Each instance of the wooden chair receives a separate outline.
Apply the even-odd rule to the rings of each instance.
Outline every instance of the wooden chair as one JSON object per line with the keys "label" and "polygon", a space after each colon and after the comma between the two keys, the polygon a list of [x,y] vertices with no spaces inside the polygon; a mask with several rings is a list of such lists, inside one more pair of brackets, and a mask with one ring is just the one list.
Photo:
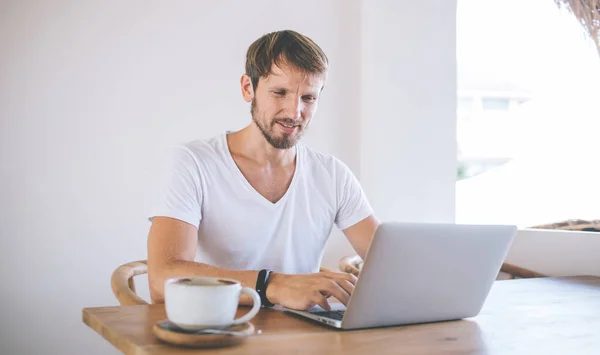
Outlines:
{"label": "wooden chair", "polygon": [[[508,279],[525,278],[531,278],[548,277],[546,275],[511,264],[503,263],[500,272],[506,274]],[[362,267],[363,261],[358,255],[353,255],[344,257],[340,260],[339,267],[341,271],[354,274],[356,276],[358,276]]]}
{"label": "wooden chair", "polygon": [[[140,260],[138,261],[130,262],[117,267],[113,272],[111,276],[111,288],[120,305],[124,306],[127,305],[141,305],[148,304],[148,302],[138,296],[136,292],[134,277],[140,275],[148,273],[147,260]],[[320,272],[332,272],[333,270],[324,267],[320,267]]]}

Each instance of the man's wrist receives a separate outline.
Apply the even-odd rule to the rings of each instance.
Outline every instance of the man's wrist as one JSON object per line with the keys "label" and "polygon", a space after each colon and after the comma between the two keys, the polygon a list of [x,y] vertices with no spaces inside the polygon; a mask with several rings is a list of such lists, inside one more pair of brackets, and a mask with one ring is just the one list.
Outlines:
{"label": "man's wrist", "polygon": [[260,297],[261,301],[263,307],[271,307],[275,305],[273,304],[267,295],[267,291],[271,276],[271,270],[265,269],[261,269],[258,274],[256,284],[256,290]]}
{"label": "man's wrist", "polygon": [[277,285],[281,276],[282,276],[280,273],[272,272],[271,271],[270,275],[266,288],[265,293],[266,297],[270,302],[274,304],[278,304],[279,302],[278,296],[277,293]]}

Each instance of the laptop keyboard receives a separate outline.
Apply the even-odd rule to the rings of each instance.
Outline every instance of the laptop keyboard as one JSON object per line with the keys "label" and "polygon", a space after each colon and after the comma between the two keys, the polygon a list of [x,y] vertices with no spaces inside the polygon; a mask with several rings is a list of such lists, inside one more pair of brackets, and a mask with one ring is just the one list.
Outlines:
{"label": "laptop keyboard", "polygon": [[318,311],[310,312],[311,314],[319,316],[333,319],[341,321],[343,318],[345,312],[344,310],[341,310],[337,311]]}

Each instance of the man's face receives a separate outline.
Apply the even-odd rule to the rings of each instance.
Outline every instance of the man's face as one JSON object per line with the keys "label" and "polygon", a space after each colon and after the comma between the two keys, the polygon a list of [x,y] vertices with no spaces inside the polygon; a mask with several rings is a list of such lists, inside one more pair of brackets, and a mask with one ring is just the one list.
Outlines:
{"label": "man's face", "polygon": [[324,83],[324,76],[307,74],[300,71],[282,62],[279,67],[273,65],[272,72],[267,78],[260,78],[252,100],[251,111],[253,120],[260,130],[267,141],[274,147],[278,149],[288,149],[294,146],[300,139],[308,127],[314,114],[315,114],[320,93]]}

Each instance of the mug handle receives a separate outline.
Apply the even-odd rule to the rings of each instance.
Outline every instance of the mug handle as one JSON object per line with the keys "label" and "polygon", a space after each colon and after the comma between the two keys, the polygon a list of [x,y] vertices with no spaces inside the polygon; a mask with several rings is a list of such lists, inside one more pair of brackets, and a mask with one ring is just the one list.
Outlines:
{"label": "mug handle", "polygon": [[261,305],[261,301],[260,297],[256,291],[252,288],[248,287],[243,287],[240,293],[245,293],[251,296],[253,300],[253,306],[251,310],[246,314],[238,319],[234,319],[232,325],[242,324],[247,322],[251,319],[259,312]]}

